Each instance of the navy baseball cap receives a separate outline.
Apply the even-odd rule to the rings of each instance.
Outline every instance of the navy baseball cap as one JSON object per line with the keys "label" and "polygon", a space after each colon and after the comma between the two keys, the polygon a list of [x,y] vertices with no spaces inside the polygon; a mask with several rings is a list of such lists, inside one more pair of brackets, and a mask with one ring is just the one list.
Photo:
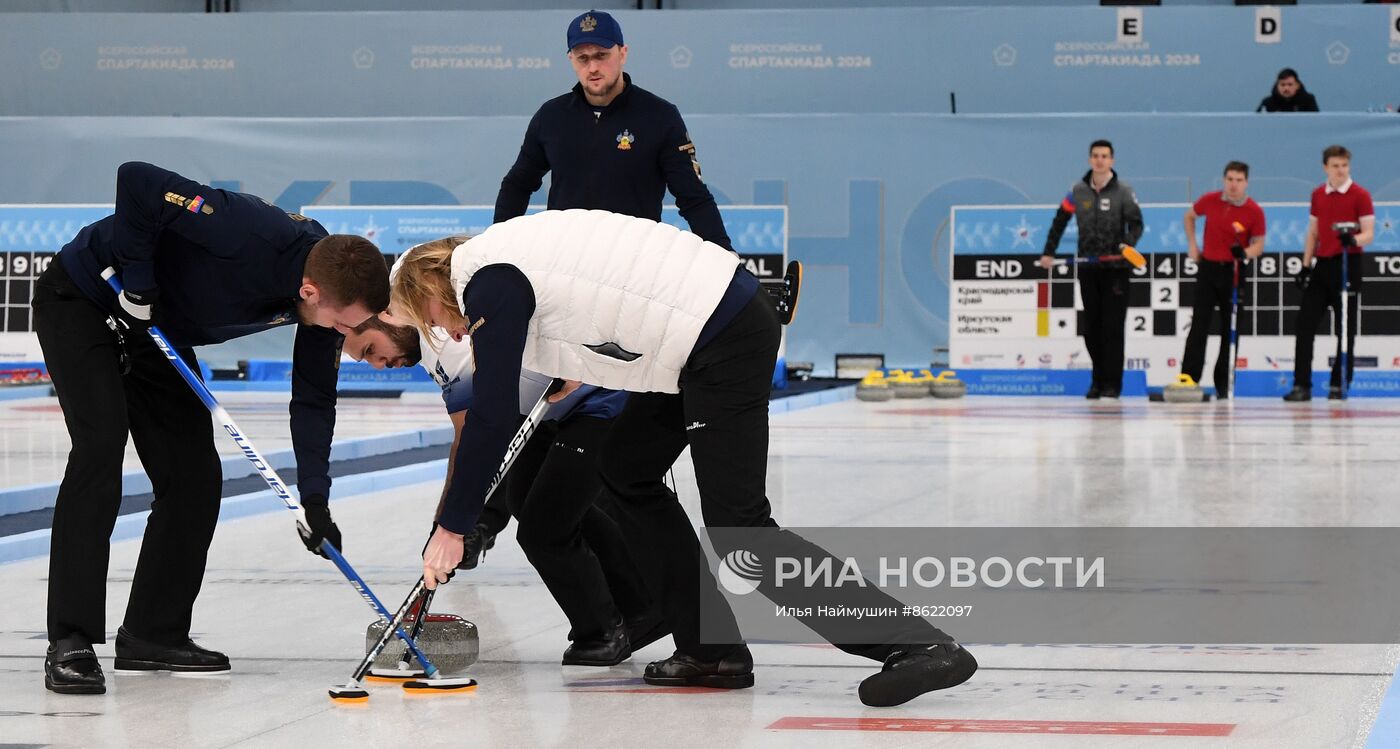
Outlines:
{"label": "navy baseball cap", "polygon": [[570,51],[580,44],[593,44],[605,48],[609,48],[624,44],[622,30],[616,20],[608,13],[591,10],[572,20],[567,31],[567,44]]}

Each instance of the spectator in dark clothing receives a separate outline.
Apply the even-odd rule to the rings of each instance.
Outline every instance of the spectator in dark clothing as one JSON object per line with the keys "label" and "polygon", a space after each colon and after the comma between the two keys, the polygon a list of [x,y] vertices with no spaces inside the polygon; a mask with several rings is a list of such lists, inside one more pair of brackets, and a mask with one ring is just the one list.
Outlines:
{"label": "spectator in dark clothing", "polygon": [[1279,72],[1271,94],[1262,100],[1255,112],[1315,112],[1319,111],[1316,99],[1302,84],[1296,71],[1291,68],[1284,68]]}

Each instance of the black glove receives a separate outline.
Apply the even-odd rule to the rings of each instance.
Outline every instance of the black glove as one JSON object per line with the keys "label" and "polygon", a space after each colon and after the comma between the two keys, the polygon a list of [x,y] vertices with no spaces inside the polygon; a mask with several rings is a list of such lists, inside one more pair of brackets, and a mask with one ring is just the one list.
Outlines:
{"label": "black glove", "polygon": [[1338,238],[1341,245],[1345,248],[1352,248],[1357,246],[1355,235],[1350,232],[1343,231],[1338,233]]}
{"label": "black glove", "polygon": [[456,569],[469,570],[476,568],[480,562],[484,561],[485,551],[494,547],[495,537],[484,524],[479,523],[464,538],[464,548],[463,557]]}
{"label": "black glove", "polygon": [[319,495],[311,495],[302,499],[302,504],[309,528],[309,534],[298,527],[298,531],[307,549],[325,558],[330,558],[319,549],[323,539],[330,542],[338,551],[343,551],[341,532],[333,521],[329,510],[327,497]]}
{"label": "black glove", "polygon": [[1311,268],[1304,266],[1293,276],[1293,279],[1298,288],[1305,291],[1308,286],[1310,280]]}
{"label": "black glove", "polygon": [[1237,260],[1244,260],[1246,257],[1245,249],[1239,244],[1233,244],[1230,248],[1230,252],[1233,258]]}
{"label": "black glove", "polygon": [[117,320],[130,330],[144,330],[153,325],[155,306],[158,299],[158,294],[156,289],[140,292],[125,290],[118,295],[118,306],[116,312]]}

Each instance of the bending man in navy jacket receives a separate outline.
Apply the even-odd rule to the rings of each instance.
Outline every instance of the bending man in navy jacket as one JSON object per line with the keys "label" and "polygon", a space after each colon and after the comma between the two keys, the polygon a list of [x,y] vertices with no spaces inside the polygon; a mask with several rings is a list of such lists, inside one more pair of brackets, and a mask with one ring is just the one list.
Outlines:
{"label": "bending man in navy jacket", "polygon": [[[110,535],[120,507],[122,461],[129,430],[155,494],[124,620],[116,638],[116,670],[218,672],[230,669],[225,655],[196,646],[189,638],[193,603],[200,589],[208,550],[218,517],[222,479],[209,412],[143,330],[159,324],[181,357],[198,372],[192,346],[215,343],[297,322],[290,415],[299,488],[313,536],[302,540],[313,550],[325,537],[338,547],[341,539],[327,508],[329,447],[333,430],[341,333],[388,306],[388,273],[382,254],[362,237],[328,234],[319,223],[284,211],[251,195],[215,189],[150,164],[131,162],[118,168],[115,214],[83,228],[37,281],[33,303],[35,327],[73,445],[54,511],[48,596],[48,653],[45,663],[45,687],[61,693],[103,693],[106,681],[91,645],[105,641],[105,587]],[[99,275],[105,267],[115,267],[127,291],[119,298]]]}

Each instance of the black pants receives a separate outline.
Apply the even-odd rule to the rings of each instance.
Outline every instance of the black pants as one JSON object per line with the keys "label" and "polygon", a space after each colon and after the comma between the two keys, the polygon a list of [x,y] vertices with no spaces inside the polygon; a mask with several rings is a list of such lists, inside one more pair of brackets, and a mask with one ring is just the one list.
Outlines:
{"label": "black pants", "polygon": [[[570,640],[590,639],[605,634],[619,615],[632,622],[651,612],[651,600],[616,521],[600,508],[601,478],[598,471],[598,454],[613,421],[591,417],[573,417],[561,424],[552,421],[543,423],[523,449],[506,478],[505,491],[494,496],[504,496],[519,525],[516,539],[571,624]],[[498,524],[496,532],[504,528],[505,518],[488,518],[484,511],[483,522]]]}
{"label": "black pants", "polygon": [[[613,427],[601,456],[605,487],[618,498],[628,541],[641,567],[657,571],[662,579],[661,605],[679,652],[709,662],[725,657],[742,638],[726,601],[718,591],[689,517],[661,480],[686,446],[690,447],[706,527],[777,528],[766,493],[768,438],[768,401],[781,329],[771,303],[760,293],[711,341],[693,354],[680,374],[680,394],[633,393]],[[947,642],[951,639],[921,618],[905,617],[873,624],[867,644],[834,643],[845,651],[881,661],[893,651],[895,642]],[[873,587],[830,590],[830,601],[815,599],[811,590],[772,587],[770,579],[757,588],[777,604],[791,605],[796,594],[802,605],[901,606],[897,601]],[[828,557],[828,553],[789,531],[778,531],[773,548],[764,550],[765,556]],[[831,641],[829,620],[809,616],[801,621]],[[701,610],[706,615],[707,635],[701,640]]]}
{"label": "black pants", "polygon": [[1099,388],[1121,390],[1124,365],[1125,324],[1128,305],[1129,270],[1113,268],[1099,268],[1083,265],[1078,268],[1078,278],[1084,310],[1084,323],[1082,334],[1093,368],[1093,381]]}
{"label": "black pants", "polygon": [[1210,332],[1210,325],[1215,312],[1219,311],[1221,343],[1213,374],[1216,392],[1224,392],[1228,382],[1230,362],[1230,334],[1234,311],[1232,302],[1236,271],[1234,262],[1218,262],[1202,260],[1199,264],[1192,310],[1191,327],[1186,340],[1181,373],[1188,375],[1199,383],[1204,369],[1205,352]]}
{"label": "black pants", "polygon": [[[1329,306],[1334,312],[1333,333],[1338,338],[1338,347],[1329,382],[1330,387],[1341,387],[1341,256],[1317,258],[1309,283],[1303,295],[1296,323],[1295,344],[1295,387],[1312,388],[1312,364],[1315,335]],[[1347,259],[1351,293],[1347,310],[1348,324],[1346,349],[1348,353],[1346,379],[1348,384],[1352,382],[1355,359],[1355,340],[1358,328],[1358,307],[1363,278],[1363,263],[1360,255],[1354,254]]]}
{"label": "black pants", "polygon": [[[168,643],[181,642],[189,635],[193,605],[201,587],[207,554],[219,513],[222,477],[209,411],[144,332],[126,334],[125,347],[132,369],[124,377],[119,370],[120,346],[106,323],[108,314],[80,292],[66,273],[61,260],[55,259],[36,284],[33,306],[36,330],[72,443],[65,474],[58,493],[52,526],[48,597],[48,634],[51,641],[79,632],[95,643],[105,642],[105,591],[111,534],[120,508],[122,462],[129,431],[153,487],[153,499],[123,625],[137,637]],[[198,372],[192,349],[177,351]]]}

